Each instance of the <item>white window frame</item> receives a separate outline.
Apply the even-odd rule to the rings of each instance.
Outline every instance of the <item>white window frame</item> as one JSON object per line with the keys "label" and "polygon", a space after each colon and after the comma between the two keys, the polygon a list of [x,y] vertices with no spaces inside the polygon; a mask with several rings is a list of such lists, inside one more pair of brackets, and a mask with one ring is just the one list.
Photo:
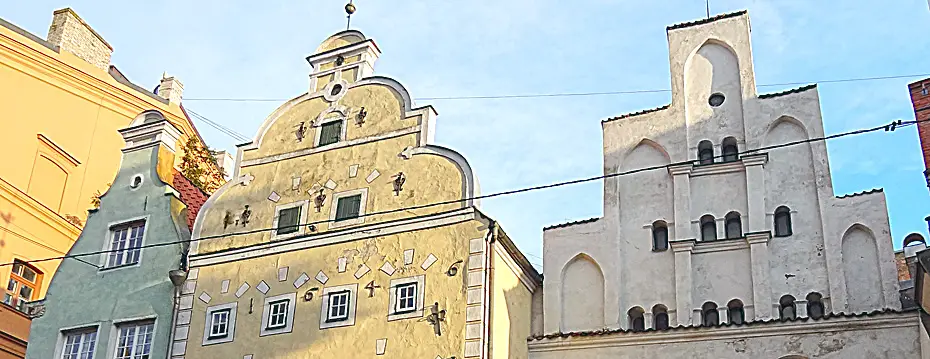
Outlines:
{"label": "white window frame", "polygon": [[[285,239],[300,235],[304,233],[309,209],[309,199],[275,206],[274,216],[272,240]],[[298,222],[298,228],[295,232],[286,234],[278,235],[277,231],[279,220],[279,214],[281,210],[290,209],[291,208],[300,207],[300,212]]]}
{"label": "white window frame", "polygon": [[[140,266],[143,260],[145,246],[147,242],[147,238],[150,223],[149,219],[149,215],[118,221],[110,222],[107,227],[106,238],[104,242],[103,250],[108,251],[100,255],[100,260],[99,271],[109,271]],[[111,246],[113,245],[114,228],[128,225],[136,222],[142,222],[145,226],[139,246],[139,253],[137,263],[129,264],[125,264],[109,266],[109,262],[110,256],[117,252],[108,252],[115,249]]]}
{"label": "white window frame", "polygon": [[[331,112],[339,114],[333,117],[322,119],[315,125],[315,131],[314,148],[328,148],[337,146],[346,141],[346,131],[348,122],[347,117],[340,112]],[[340,136],[339,140],[336,142],[322,146],[320,146],[320,142],[322,134],[323,125],[338,121],[338,122],[342,122]]]}
{"label": "white window frame", "polygon": [[[424,310],[425,274],[411,277],[390,280],[389,297],[389,306],[388,321],[413,318],[419,318],[423,316]],[[416,287],[415,310],[407,312],[407,311],[398,313],[398,287],[412,283],[416,283]]]}
{"label": "white window frame", "polygon": [[[289,333],[293,330],[294,312],[296,304],[296,292],[294,293],[288,293],[276,296],[266,298],[263,307],[262,319],[260,328],[260,336],[276,335],[277,334]],[[268,325],[271,313],[271,304],[284,300],[288,301],[288,303],[285,320],[285,325],[280,327],[268,328]]]}
{"label": "white window frame", "polygon": [[[336,228],[364,223],[366,218],[365,216],[368,193],[368,187],[336,193],[332,195],[330,220],[329,224],[329,228]],[[359,215],[357,218],[338,221],[335,220],[338,207],[338,200],[341,198],[349,197],[361,194],[359,209]]]}
{"label": "white window frame", "polygon": [[[238,302],[232,302],[208,307],[206,313],[202,346],[231,342],[235,340],[235,331],[237,311]],[[210,338],[213,325],[213,313],[228,310],[229,312],[229,316],[227,320],[227,332],[225,337]]]}
{"label": "white window frame", "polygon": [[[324,288],[322,292],[322,304],[320,320],[320,329],[324,329],[338,327],[353,326],[355,322],[357,302],[357,293],[358,283],[346,285],[329,287]],[[349,298],[346,318],[344,320],[332,321],[329,320],[330,301],[331,294],[348,292]]]}
{"label": "white window frame", "polygon": [[[153,317],[147,317],[145,318],[140,318],[126,319],[115,322],[112,327],[108,345],[107,358],[117,358],[117,352],[119,348],[119,343],[121,328],[134,326],[139,327],[146,325],[151,325],[152,327],[151,341],[149,347],[149,356],[150,358],[154,350],[155,340],[155,336],[157,332],[157,320]],[[133,341],[131,346],[131,355],[127,359],[133,358],[139,354],[134,352],[138,348],[138,344],[136,341],[138,338],[138,329],[134,334]]]}
{"label": "white window frame", "polygon": [[[68,335],[80,333],[82,335],[93,333],[95,334],[94,347],[90,354],[90,358],[94,358],[100,342],[100,327],[99,323],[90,324],[59,329],[58,338],[55,350],[54,358],[63,359],[65,354],[64,349]],[[81,359],[80,350],[83,349],[83,340],[79,346],[78,359]]]}

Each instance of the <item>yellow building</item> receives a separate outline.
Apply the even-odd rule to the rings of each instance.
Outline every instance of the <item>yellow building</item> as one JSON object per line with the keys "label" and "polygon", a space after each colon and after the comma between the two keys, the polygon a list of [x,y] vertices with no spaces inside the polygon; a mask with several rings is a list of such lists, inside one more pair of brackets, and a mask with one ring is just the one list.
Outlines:
{"label": "yellow building", "polygon": [[[0,18],[0,117],[3,129],[0,133],[0,153],[5,154],[0,166],[0,263],[21,262],[64,255],[78,237],[94,197],[106,191],[118,169],[124,142],[117,130],[128,126],[135,116],[144,110],[156,109],[165,115],[169,121],[183,132],[182,141],[200,137],[180,106],[182,84],[173,78],[163,78],[157,95],[130,82],[109,62],[112,47],[71,9],[55,10],[47,38],[42,39]],[[42,298],[60,260],[0,267],[0,282],[5,284],[3,302],[18,308],[23,302]],[[0,331],[6,321],[0,319]]]}
{"label": "yellow building", "polygon": [[215,193],[202,208],[194,225],[189,277],[181,288],[172,357],[177,358],[373,358],[526,358],[533,294],[542,279],[495,221],[481,213],[470,198],[477,195],[477,182],[467,161],[455,151],[432,144],[436,113],[431,106],[415,107],[408,91],[393,79],[371,74],[381,50],[358,31],[343,31],[330,37],[307,59],[313,68],[309,92],[284,103],[266,119],[252,142],[240,146],[233,179]]}

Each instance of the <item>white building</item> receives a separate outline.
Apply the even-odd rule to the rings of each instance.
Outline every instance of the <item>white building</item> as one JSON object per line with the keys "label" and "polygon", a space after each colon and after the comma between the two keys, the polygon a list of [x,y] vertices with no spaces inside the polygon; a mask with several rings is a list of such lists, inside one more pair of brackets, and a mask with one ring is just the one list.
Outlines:
{"label": "white building", "polygon": [[[536,299],[534,337],[528,339],[531,359],[576,358],[918,358],[928,336],[920,330],[916,311],[902,311],[885,199],[881,189],[834,197],[825,141],[802,142],[824,136],[817,88],[813,85],[772,94],[757,94],[751,53],[749,16],[743,11],[668,27],[672,100],[669,105],[602,121],[605,174],[653,166],[670,166],[604,180],[604,217],[548,227],[544,232],[544,287]],[[780,148],[764,148],[798,141],[802,143]]]}

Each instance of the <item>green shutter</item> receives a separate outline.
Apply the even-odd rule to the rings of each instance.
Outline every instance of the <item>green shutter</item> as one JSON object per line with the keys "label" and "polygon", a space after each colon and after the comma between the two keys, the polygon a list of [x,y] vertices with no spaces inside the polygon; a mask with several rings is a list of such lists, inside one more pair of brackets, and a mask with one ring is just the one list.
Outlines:
{"label": "green shutter", "polygon": [[334,121],[327,123],[323,124],[320,131],[321,131],[319,146],[328,145],[334,143],[339,142],[341,136],[342,128],[342,121]]}
{"label": "green shutter", "polygon": [[357,218],[359,215],[360,205],[361,199],[361,195],[355,195],[353,196],[340,198],[338,199],[336,216],[335,219],[337,221],[348,219]]}
{"label": "green shutter", "polygon": [[278,235],[285,234],[293,233],[298,231],[298,228],[300,212],[301,207],[295,207],[291,208],[284,209],[279,212],[278,224],[276,232]]}

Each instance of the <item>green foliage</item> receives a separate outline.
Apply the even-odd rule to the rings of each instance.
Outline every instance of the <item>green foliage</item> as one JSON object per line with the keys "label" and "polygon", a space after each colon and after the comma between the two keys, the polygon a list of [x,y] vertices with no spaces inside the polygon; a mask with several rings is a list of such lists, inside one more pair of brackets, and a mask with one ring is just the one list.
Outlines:
{"label": "green foliage", "polygon": [[217,163],[215,156],[216,152],[210,150],[201,144],[196,136],[191,136],[184,145],[184,153],[180,166],[181,174],[189,180],[195,186],[209,194],[213,192],[225,183],[224,173]]}

